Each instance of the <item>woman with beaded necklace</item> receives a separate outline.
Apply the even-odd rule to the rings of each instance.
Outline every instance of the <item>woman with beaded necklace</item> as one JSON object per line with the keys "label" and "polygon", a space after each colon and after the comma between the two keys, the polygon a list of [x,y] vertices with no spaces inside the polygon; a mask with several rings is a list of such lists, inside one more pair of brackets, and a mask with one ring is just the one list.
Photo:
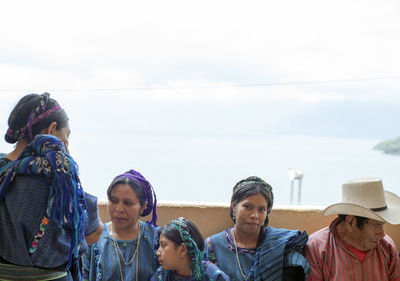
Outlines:
{"label": "woman with beaded necklace", "polygon": [[81,256],[86,248],[86,243],[93,243],[97,241],[102,231],[102,224],[98,216],[97,203],[97,198],[84,192],[80,183],[77,165],[68,152],[68,142],[70,131],[67,114],[61,107],[47,92],[41,95],[35,94],[29,94],[20,99],[12,111],[8,120],[9,127],[5,136],[6,143],[17,144],[9,154],[0,153],[0,280],[80,280]]}
{"label": "woman with beaded necklace", "polygon": [[214,263],[234,281],[289,280],[306,280],[310,270],[308,262],[301,254],[302,248],[308,240],[308,235],[297,230],[278,229],[268,226],[268,216],[272,209],[273,201],[272,187],[260,178],[252,176],[240,181],[234,186],[230,209],[230,215],[234,223],[234,226],[207,238],[205,242],[205,258]]}
{"label": "woman with beaded necklace", "polygon": [[[157,263],[155,253],[155,249],[157,244],[159,228],[156,225],[157,218],[156,207],[156,196],[150,183],[138,172],[132,169],[114,178],[107,191],[108,202],[107,207],[111,222],[105,224],[103,232],[99,241],[91,246],[84,256],[84,280],[99,280],[142,281],[149,280],[157,268]],[[140,218],[148,215],[152,213],[152,220],[149,222],[142,222]]]}
{"label": "woman with beaded necklace", "polygon": [[156,254],[161,265],[150,281],[225,281],[229,281],[229,277],[224,273],[215,265],[208,261],[204,261],[202,252],[204,248],[203,238],[195,224],[191,221],[181,217],[177,220],[174,220],[162,227],[159,240],[160,244]]}

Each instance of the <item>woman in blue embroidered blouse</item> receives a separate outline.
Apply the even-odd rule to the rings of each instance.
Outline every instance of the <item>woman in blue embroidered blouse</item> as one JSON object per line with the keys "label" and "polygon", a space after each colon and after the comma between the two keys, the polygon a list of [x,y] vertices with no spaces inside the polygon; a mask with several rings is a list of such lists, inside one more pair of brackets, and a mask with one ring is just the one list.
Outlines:
{"label": "woman in blue embroidered blouse", "polygon": [[68,117],[65,112],[55,100],[49,97],[48,92],[41,95],[33,94],[27,95],[20,100],[12,111],[8,120],[9,127],[4,139],[9,143],[17,143],[12,152],[0,156],[0,280],[11,278],[30,280],[80,280],[80,257],[86,248],[86,242],[91,243],[97,241],[102,230],[102,225],[98,216],[97,203],[97,198],[83,192],[78,176],[77,165],[68,152],[68,139],[70,131],[68,124]]}
{"label": "woman in blue embroidered blouse", "polygon": [[151,281],[202,281],[229,281],[229,277],[216,266],[208,261],[204,261],[202,252],[204,249],[203,238],[198,229],[192,221],[181,218],[174,220],[162,228],[159,240],[160,244],[156,254],[161,265],[153,276]]}
{"label": "woman in blue embroidered blouse", "polygon": [[233,189],[230,210],[230,215],[234,223],[233,227],[207,238],[205,242],[205,258],[214,263],[229,276],[232,281],[247,280],[253,281],[270,280],[306,280],[310,269],[308,263],[301,253],[303,247],[308,239],[307,233],[293,230],[277,229],[270,226],[265,228],[268,224],[268,214],[272,211],[273,199],[272,187],[261,179],[257,177],[249,177],[238,182]]}
{"label": "woman in blue embroidered blouse", "polygon": [[[155,252],[158,239],[158,233],[159,229],[156,225],[157,218],[156,207],[156,196],[150,183],[138,172],[134,170],[129,171],[116,177],[110,185],[107,191],[108,202],[107,207],[111,222],[105,224],[103,232],[99,241],[91,246],[84,256],[84,280],[103,280],[122,281],[126,280],[145,281],[150,279],[157,267]],[[141,222],[140,217],[148,216],[152,212],[152,220],[149,222]]]}

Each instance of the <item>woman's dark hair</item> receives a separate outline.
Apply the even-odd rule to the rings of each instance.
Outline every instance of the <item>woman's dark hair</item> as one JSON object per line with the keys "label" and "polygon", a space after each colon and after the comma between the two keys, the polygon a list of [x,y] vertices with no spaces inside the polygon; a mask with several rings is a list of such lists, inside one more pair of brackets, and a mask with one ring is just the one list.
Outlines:
{"label": "woman's dark hair", "polygon": [[[160,234],[163,234],[165,237],[174,242],[175,246],[177,247],[183,243],[185,243],[184,242],[181,237],[179,231],[173,224],[174,223],[169,223],[161,228]],[[200,232],[194,223],[190,220],[185,219],[185,222],[187,226],[187,229],[192,239],[197,245],[200,251],[204,251],[204,239]]]}
{"label": "woman's dark hair", "polygon": [[252,195],[260,194],[264,196],[266,200],[268,205],[267,212],[267,216],[264,223],[264,227],[267,226],[269,221],[268,216],[272,209],[273,203],[274,197],[273,199],[272,187],[267,183],[260,178],[254,176],[246,178],[240,181],[235,185],[233,189],[233,193],[231,198],[230,215],[233,221],[236,223],[236,220],[233,214],[233,208],[232,204],[236,206],[239,202]]}
{"label": "woman's dark hair", "polygon": [[[40,108],[40,103],[43,101],[45,94],[47,99],[48,97],[47,103],[43,109],[43,112],[39,112],[36,114],[40,114],[54,107],[58,106],[57,101],[49,97],[48,92],[42,95],[34,94],[29,94],[20,99],[12,111],[9,117],[8,122],[9,130],[14,132],[18,131],[27,126],[29,119],[36,108]],[[60,109],[50,114],[39,121],[31,125],[32,139],[27,133],[19,138],[19,133],[13,134],[6,133],[5,138],[6,142],[11,143],[11,144],[16,143],[19,139],[23,139],[28,142],[30,142],[36,135],[40,134],[41,130],[46,128],[53,122],[57,122],[56,129],[59,130],[67,126],[68,122],[68,117],[65,111],[61,107]]]}
{"label": "woman's dark hair", "polygon": [[[362,230],[364,226],[368,221],[369,219],[364,217],[356,216],[354,216],[356,220],[356,225],[358,229]],[[340,222],[345,222],[346,218],[349,215],[339,214],[338,217]]]}
{"label": "woman's dark hair", "polygon": [[108,200],[111,200],[111,195],[112,189],[116,186],[120,184],[126,184],[130,186],[135,193],[139,200],[141,206],[143,206],[146,202],[146,197],[144,192],[143,191],[142,187],[140,187],[138,183],[131,179],[126,177],[116,177],[110,185],[107,190],[107,194]]}

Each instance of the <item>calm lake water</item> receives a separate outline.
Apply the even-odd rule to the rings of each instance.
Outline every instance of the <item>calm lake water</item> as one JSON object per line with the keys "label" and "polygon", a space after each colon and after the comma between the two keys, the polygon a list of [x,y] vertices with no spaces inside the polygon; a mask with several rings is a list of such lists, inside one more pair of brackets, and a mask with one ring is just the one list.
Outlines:
{"label": "calm lake water", "polygon": [[[82,183],[85,190],[102,198],[106,198],[106,190],[113,177],[131,168],[138,170],[153,184],[159,200],[178,201],[229,202],[233,186],[238,180],[251,175],[258,175],[272,185],[276,204],[285,205],[290,203],[290,182],[288,176],[288,168],[293,167],[301,170],[304,174],[302,185],[302,204],[325,205],[340,201],[341,184],[348,180],[360,177],[381,177],[386,189],[400,194],[400,157],[382,154],[378,151],[373,151],[372,147],[381,140],[375,139],[358,139],[300,136],[227,135],[223,136],[209,135],[133,133],[110,132],[106,134],[101,131],[84,132],[74,131],[71,137],[71,154],[79,164]],[[9,151],[12,147],[1,141],[0,151]]]}

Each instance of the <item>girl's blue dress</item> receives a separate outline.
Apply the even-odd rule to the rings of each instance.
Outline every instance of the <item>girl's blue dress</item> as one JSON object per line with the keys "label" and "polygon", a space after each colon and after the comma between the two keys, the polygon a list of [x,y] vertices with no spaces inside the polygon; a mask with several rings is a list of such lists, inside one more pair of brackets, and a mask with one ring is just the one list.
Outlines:
{"label": "girl's blue dress", "polygon": [[243,281],[244,279],[238,265],[237,256],[238,256],[243,274],[245,275],[247,281],[260,281],[262,280],[275,281],[287,280],[283,277],[287,267],[301,268],[303,279],[306,280],[310,270],[309,264],[302,254],[302,248],[308,240],[307,233],[296,230],[278,229],[270,226],[264,230],[263,240],[259,242],[258,247],[253,249],[237,247],[238,253],[236,257],[236,250],[232,238],[230,228],[217,234],[208,237],[205,242],[205,258],[214,263],[229,276],[231,281]]}

